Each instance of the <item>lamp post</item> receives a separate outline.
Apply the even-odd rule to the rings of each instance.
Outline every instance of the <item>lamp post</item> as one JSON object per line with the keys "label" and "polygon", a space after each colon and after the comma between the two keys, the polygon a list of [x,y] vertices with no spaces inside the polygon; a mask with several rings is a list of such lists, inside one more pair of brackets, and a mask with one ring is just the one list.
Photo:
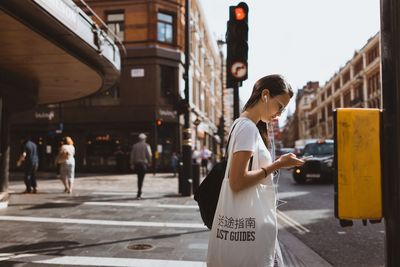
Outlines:
{"label": "lamp post", "polygon": [[220,127],[220,137],[221,141],[220,145],[221,149],[221,152],[222,158],[225,154],[225,147],[224,143],[225,129],[224,110],[224,60],[224,55],[222,49],[223,45],[227,44],[226,43],[226,42],[220,39],[218,40],[217,41],[217,45],[218,45],[221,63],[221,73],[220,77],[221,81],[221,108]]}
{"label": "lamp post", "polygon": [[199,149],[199,147],[197,147],[198,139],[198,127],[201,122],[201,120],[198,116],[195,121],[193,123],[195,126],[195,134],[194,143],[194,147]]}
{"label": "lamp post", "polygon": [[190,56],[189,36],[190,32],[190,0],[185,0],[185,62],[184,67],[185,71],[184,75],[185,85],[184,94],[185,92],[185,101],[184,120],[183,139],[182,146],[183,166],[182,175],[180,175],[179,182],[180,186],[179,191],[183,196],[191,196],[192,165],[192,138],[191,140],[192,135],[190,119],[189,91],[189,78]]}

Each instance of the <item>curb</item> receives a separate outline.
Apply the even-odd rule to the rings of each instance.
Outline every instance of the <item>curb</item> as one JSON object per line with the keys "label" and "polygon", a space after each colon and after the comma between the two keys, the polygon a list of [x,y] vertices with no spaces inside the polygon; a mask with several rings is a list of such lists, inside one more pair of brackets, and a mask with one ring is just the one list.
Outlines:
{"label": "curb", "polygon": [[280,242],[282,253],[284,260],[286,266],[305,267],[331,267],[332,265],[324,259],[317,253],[288,231],[280,227],[279,231],[278,238]]}

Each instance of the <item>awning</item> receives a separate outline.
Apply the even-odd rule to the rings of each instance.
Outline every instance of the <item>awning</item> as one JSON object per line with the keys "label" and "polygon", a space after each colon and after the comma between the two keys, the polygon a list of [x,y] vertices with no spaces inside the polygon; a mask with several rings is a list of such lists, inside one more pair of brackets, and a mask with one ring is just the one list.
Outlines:
{"label": "awning", "polygon": [[87,15],[70,0],[8,0],[0,2],[0,86],[0,94],[7,99],[8,107],[15,110],[29,109],[38,104],[54,103],[78,99],[92,94],[100,90],[108,89],[117,82],[120,74],[120,54],[117,46]]}

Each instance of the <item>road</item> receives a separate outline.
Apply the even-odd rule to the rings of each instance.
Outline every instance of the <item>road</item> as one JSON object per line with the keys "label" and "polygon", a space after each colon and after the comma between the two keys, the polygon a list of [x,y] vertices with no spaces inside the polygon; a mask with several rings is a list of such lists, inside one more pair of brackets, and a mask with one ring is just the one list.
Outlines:
{"label": "road", "polygon": [[[209,232],[201,221],[197,206],[192,197],[177,197],[178,180],[168,175],[148,176],[144,184],[144,200],[136,201],[136,177],[132,175],[85,175],[77,178],[74,194],[63,194],[63,187],[60,181],[51,175],[45,180],[41,173],[38,194],[20,194],[24,189],[21,174],[12,176],[10,184],[11,200],[8,208],[0,210],[0,266],[67,266],[76,264],[80,266],[164,266],[168,263],[172,266],[205,266]],[[310,248],[333,266],[384,266],[384,224],[363,226],[359,221],[351,228],[341,228],[333,215],[333,185],[315,183],[303,185],[295,185],[287,171],[282,171],[279,181],[280,198],[288,203],[281,205],[278,215],[280,225],[288,231],[281,230],[282,246],[286,254],[288,262],[287,266],[321,266],[313,255]],[[151,245],[149,250],[132,250],[131,246]]]}
{"label": "road", "polygon": [[280,220],[286,229],[293,234],[322,257],[334,266],[384,266],[384,240],[385,232],[384,223],[363,225],[361,221],[355,221],[353,226],[344,228],[340,226],[338,221],[334,216],[334,192],[332,184],[316,182],[310,182],[304,185],[298,185],[292,180],[290,171],[282,170],[279,179],[279,197],[282,201],[279,209],[284,213],[279,216]]}

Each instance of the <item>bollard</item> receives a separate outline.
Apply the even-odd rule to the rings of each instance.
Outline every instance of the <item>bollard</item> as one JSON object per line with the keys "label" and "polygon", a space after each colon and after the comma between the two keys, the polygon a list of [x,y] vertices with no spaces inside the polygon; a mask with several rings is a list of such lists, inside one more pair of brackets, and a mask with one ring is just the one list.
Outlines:
{"label": "bollard", "polygon": [[185,179],[183,173],[183,163],[181,160],[178,165],[178,193],[182,196],[191,196],[192,194],[192,179]]}
{"label": "bollard", "polygon": [[192,189],[193,193],[196,192],[196,191],[200,184],[200,164],[197,163],[193,163],[192,166],[192,179],[193,177]]}

